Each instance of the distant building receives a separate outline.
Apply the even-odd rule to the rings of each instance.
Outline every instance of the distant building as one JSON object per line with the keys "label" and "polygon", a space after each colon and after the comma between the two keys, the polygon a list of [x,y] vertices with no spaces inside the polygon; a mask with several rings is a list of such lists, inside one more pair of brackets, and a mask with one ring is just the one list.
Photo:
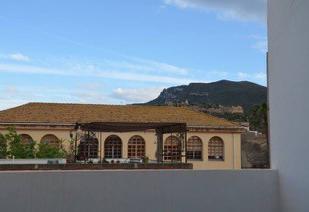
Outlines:
{"label": "distant building", "polygon": [[[21,106],[2,111],[0,111],[0,133],[4,133],[8,127],[14,126],[22,138],[24,142],[31,140],[38,142],[44,142],[53,145],[59,145],[61,140],[66,149],[73,148],[69,141],[78,137],[76,144],[77,151],[76,155],[79,159],[86,155],[88,159],[108,160],[115,159],[132,158],[137,159],[146,157],[150,160],[158,160],[158,137],[156,129],[123,131],[123,126],[139,126],[139,129],[145,129],[140,126],[158,126],[170,123],[184,123],[186,127],[186,132],[185,136],[178,133],[170,133],[162,135],[162,158],[163,162],[181,162],[186,161],[193,164],[194,169],[241,169],[241,134],[243,130],[241,127],[222,119],[184,107],[160,106],[142,106],[128,105],[126,106],[106,105],[40,103],[30,103]],[[90,124],[93,123],[99,124],[104,122],[103,127],[113,125],[110,131],[106,130],[100,132],[95,130],[91,136],[84,134],[83,135],[76,133],[76,123]]]}

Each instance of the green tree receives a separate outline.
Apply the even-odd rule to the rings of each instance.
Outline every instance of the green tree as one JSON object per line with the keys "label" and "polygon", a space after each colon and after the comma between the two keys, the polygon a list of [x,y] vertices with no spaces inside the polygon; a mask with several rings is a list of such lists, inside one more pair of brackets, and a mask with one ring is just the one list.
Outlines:
{"label": "green tree", "polygon": [[28,143],[23,143],[20,134],[19,136],[14,128],[8,128],[8,134],[7,132],[4,136],[6,140],[9,145],[9,149],[8,154],[12,157],[16,158],[17,159],[23,159],[34,158],[35,156],[35,143],[36,142],[32,141]]}
{"label": "green tree", "polygon": [[35,146],[36,142],[34,141],[32,141],[26,144],[22,144],[23,146],[23,150],[24,158],[35,158],[35,152],[36,154]]}
{"label": "green tree", "polygon": [[0,159],[5,159],[7,155],[7,141],[4,135],[0,133]]}
{"label": "green tree", "polygon": [[249,118],[250,128],[251,130],[255,130],[260,132],[268,136],[268,108],[266,103],[263,103],[263,104],[253,107],[249,114]]}
{"label": "green tree", "polygon": [[53,146],[45,143],[40,143],[38,146],[38,151],[36,155],[37,158],[62,158],[66,157],[66,153],[64,149],[60,146],[60,147]]}

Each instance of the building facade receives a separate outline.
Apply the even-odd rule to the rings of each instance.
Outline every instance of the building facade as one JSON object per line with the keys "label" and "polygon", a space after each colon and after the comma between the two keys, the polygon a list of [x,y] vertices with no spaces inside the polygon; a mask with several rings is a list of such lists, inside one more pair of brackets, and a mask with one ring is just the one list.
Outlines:
{"label": "building facade", "polygon": [[[186,138],[186,147],[185,154],[188,162],[193,164],[194,169],[241,169],[241,138],[242,128],[222,119],[217,118],[204,113],[197,112],[187,108],[181,107],[159,106],[118,106],[96,105],[68,104],[30,103],[0,112],[0,133],[5,133],[8,127],[14,127],[21,136],[24,143],[31,140],[38,142],[42,142],[57,146],[61,143],[68,151],[72,146],[72,139],[76,138],[75,127],[77,122],[82,123],[101,122],[118,123],[186,123],[187,129]],[[89,137],[87,137],[87,142],[84,142],[85,135],[79,137],[77,144],[77,156],[82,158],[86,154],[88,158],[96,158],[100,160],[106,159],[113,160],[128,158],[146,158],[154,162],[157,158],[157,135],[154,129],[141,130],[143,131],[121,132],[116,130],[109,132],[94,132],[89,142]],[[184,142],[180,135],[176,133],[163,134],[163,162],[179,162],[183,161],[183,151]]]}

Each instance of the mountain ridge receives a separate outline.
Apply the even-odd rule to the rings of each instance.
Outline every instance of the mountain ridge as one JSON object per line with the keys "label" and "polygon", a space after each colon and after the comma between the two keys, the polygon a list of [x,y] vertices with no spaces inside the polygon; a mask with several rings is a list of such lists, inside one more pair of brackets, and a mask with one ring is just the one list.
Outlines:
{"label": "mountain ridge", "polygon": [[151,105],[183,105],[198,106],[204,108],[233,107],[241,106],[245,112],[249,110],[254,106],[267,102],[267,87],[248,81],[238,81],[240,82],[225,80],[215,81],[217,82],[204,83],[196,82],[185,85],[176,86],[164,89],[157,98],[144,104]]}

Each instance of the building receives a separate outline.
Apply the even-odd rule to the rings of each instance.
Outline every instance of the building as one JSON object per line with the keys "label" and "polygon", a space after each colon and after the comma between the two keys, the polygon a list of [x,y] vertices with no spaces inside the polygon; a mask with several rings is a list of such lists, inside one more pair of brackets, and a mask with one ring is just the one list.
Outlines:
{"label": "building", "polygon": [[[4,133],[8,127],[14,126],[22,138],[24,142],[31,140],[48,143],[52,145],[58,145],[61,141],[66,149],[73,148],[69,141],[76,138],[76,155],[78,159],[82,160],[86,158],[110,159],[131,158],[142,158],[146,157],[150,160],[158,160],[158,148],[160,148],[157,129],[163,125],[170,128],[176,124],[184,124],[186,130],[182,131],[166,131],[162,136],[162,160],[165,162],[184,162],[184,156],[187,162],[192,163],[195,169],[241,169],[241,138],[242,128],[223,119],[217,118],[207,114],[194,111],[185,107],[159,106],[146,106],[128,105],[124,106],[108,105],[73,104],[39,103],[31,103],[6,110],[0,112],[0,132]],[[91,136],[85,132],[81,133],[76,127],[77,123],[86,124],[101,123],[102,130],[94,130]],[[124,126],[130,126],[128,130],[123,130]],[[110,128],[112,124],[114,128]]]}
{"label": "building", "polygon": [[309,86],[308,82],[309,76],[309,44],[308,40],[309,36],[309,1],[281,0],[269,0],[268,5],[268,76],[269,98],[269,115],[270,137],[271,165],[273,169],[278,170],[280,193],[279,199],[281,212],[303,212],[308,211],[309,205],[308,199],[309,191],[309,178],[308,159],[307,159],[309,147],[308,131],[309,127],[308,125],[309,115],[308,111],[309,105]]}

